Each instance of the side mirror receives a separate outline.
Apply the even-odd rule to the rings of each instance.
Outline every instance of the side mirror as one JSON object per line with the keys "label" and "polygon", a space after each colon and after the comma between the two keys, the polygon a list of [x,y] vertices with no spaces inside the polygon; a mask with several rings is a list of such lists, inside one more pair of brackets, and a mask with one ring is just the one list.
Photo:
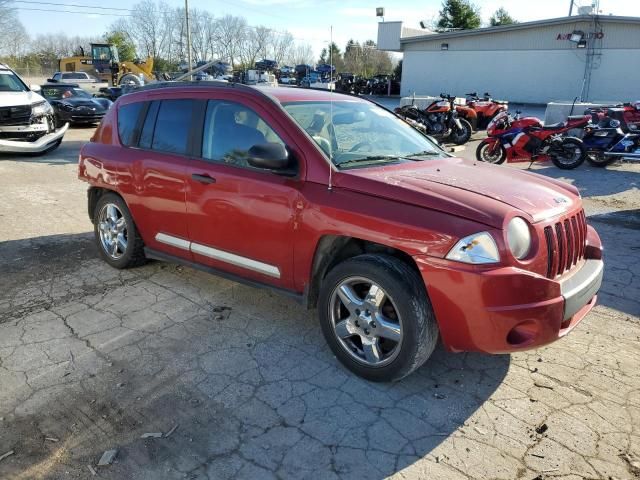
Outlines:
{"label": "side mirror", "polygon": [[258,144],[251,147],[248,152],[249,155],[248,162],[251,166],[262,169],[270,170],[274,173],[289,176],[296,176],[296,169],[290,166],[291,161],[288,150],[283,145],[276,143],[266,143],[264,144]]}
{"label": "side mirror", "polygon": [[36,84],[30,84],[29,87],[31,91],[36,92],[36,93],[41,91],[41,86]]}
{"label": "side mirror", "polygon": [[45,80],[49,83],[55,83],[59,82],[57,80],[52,78],[49,78]]}

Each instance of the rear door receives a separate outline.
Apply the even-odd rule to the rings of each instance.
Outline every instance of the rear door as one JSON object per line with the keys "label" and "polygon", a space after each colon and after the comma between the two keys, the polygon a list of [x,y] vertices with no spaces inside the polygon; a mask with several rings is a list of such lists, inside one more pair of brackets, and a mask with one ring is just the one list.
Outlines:
{"label": "rear door", "polygon": [[126,107],[141,110],[135,129],[129,140],[132,147],[127,152],[132,160],[132,183],[134,195],[129,205],[146,246],[152,249],[190,260],[189,235],[187,226],[185,201],[187,188],[186,177],[191,145],[191,131],[195,101],[190,99],[174,98],[121,106],[119,110],[119,131],[122,112]]}
{"label": "rear door", "polygon": [[[292,147],[287,135],[268,111],[248,98],[230,95],[226,90],[223,98],[211,99],[204,106],[200,158],[194,158],[189,166],[188,175],[187,208],[192,251],[194,260],[205,265],[257,281],[289,289],[293,289],[293,244],[295,224],[295,207],[299,197],[300,179],[282,176],[250,166],[247,161],[249,148],[255,144],[278,143]],[[292,162],[301,167],[300,154]]]}

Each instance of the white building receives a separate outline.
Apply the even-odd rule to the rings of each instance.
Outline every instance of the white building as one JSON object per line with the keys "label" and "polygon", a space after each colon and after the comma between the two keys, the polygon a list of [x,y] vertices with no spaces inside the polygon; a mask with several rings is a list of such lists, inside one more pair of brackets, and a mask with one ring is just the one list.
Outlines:
{"label": "white building", "polygon": [[640,17],[602,16],[589,14],[504,26],[438,33],[405,28],[401,22],[381,22],[378,29],[378,49],[404,53],[401,95],[437,95],[442,92],[463,96],[468,92],[476,91],[481,94],[488,90],[493,97],[515,102],[544,103],[551,101],[571,101],[576,97],[585,101],[627,101],[640,99]]}

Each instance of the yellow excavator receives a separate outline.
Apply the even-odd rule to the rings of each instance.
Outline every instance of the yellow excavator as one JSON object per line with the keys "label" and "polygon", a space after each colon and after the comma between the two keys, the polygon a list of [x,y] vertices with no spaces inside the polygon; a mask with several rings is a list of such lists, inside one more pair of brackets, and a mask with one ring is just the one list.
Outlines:
{"label": "yellow excavator", "polygon": [[91,56],[86,55],[82,47],[80,56],[63,58],[59,60],[59,68],[61,72],[83,71],[109,83],[110,86],[131,85],[140,85],[156,81],[156,76],[152,73],[153,67],[153,58],[149,57],[144,61],[119,61],[118,52],[116,45],[91,43]]}

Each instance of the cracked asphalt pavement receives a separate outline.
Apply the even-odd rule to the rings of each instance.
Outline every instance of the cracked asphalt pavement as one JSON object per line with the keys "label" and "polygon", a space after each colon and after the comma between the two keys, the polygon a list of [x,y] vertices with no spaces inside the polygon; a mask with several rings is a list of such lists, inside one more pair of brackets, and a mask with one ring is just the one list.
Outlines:
{"label": "cracked asphalt pavement", "polygon": [[[431,360],[410,377],[393,384],[373,384],[353,376],[338,363],[324,342],[314,312],[306,311],[292,300],[171,264],[155,262],[134,270],[116,271],[98,259],[86,210],[85,185],[75,179],[78,148],[90,135],[92,129],[72,129],[59,150],[44,157],[0,157],[0,479],[104,478],[109,479],[286,479],[393,478],[414,479],[640,479],[640,164],[618,164],[601,171],[585,165],[567,173],[546,165],[532,167],[537,172],[570,181],[581,189],[590,223],[598,229],[606,248],[606,272],[598,306],[569,336],[545,348],[511,355],[449,354],[439,348]],[[103,452],[118,451],[111,465],[97,466]],[[473,156],[473,143],[462,155]]]}

